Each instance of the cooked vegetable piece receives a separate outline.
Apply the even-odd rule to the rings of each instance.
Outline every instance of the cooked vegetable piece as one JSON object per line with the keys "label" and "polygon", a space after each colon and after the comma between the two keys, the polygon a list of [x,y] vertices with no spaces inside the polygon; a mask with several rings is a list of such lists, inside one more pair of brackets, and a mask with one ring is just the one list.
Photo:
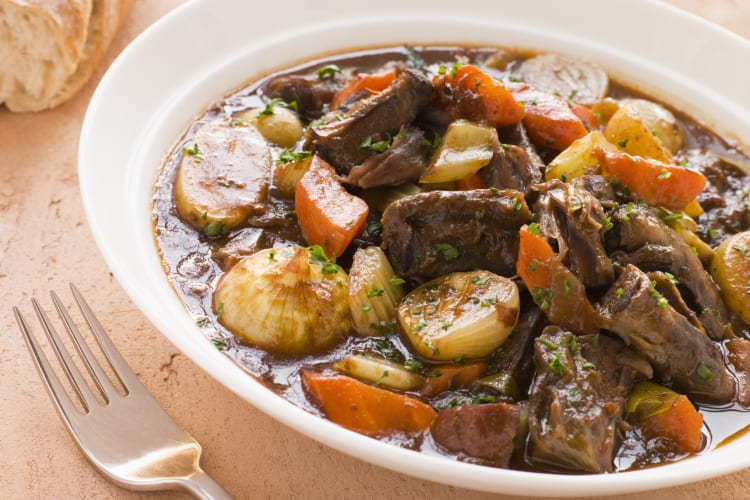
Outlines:
{"label": "cooked vegetable piece", "polygon": [[600,165],[600,161],[595,152],[595,147],[601,147],[607,150],[614,151],[618,150],[613,144],[609,143],[600,131],[592,131],[585,136],[575,141],[552,160],[545,170],[544,178],[548,181],[554,179],[559,179],[568,182],[587,173],[587,170],[594,169]]}
{"label": "cooked vegetable piece", "polygon": [[342,269],[327,259],[321,248],[288,247],[263,250],[243,259],[221,278],[215,289],[213,297],[214,310],[220,322],[228,329],[245,342],[278,353],[294,355],[304,355],[323,351],[332,347],[348,335],[351,327],[347,300],[348,292],[348,277]]}
{"label": "cooked vegetable piece", "polygon": [[285,198],[293,198],[295,194],[296,186],[299,181],[310,166],[313,157],[308,153],[289,153],[287,154],[282,153],[282,156],[275,166],[272,181],[274,186],[279,190],[279,194]]}
{"label": "cooked vegetable piece", "polygon": [[548,53],[534,56],[524,61],[518,69],[518,73],[522,80],[531,84],[543,91],[556,94],[575,103],[589,106],[602,99],[607,93],[609,86],[609,78],[605,71],[598,65],[590,62],[564,55]]}
{"label": "cooked vegetable piece", "polygon": [[706,184],[706,178],[700,173],[680,166],[646,158],[635,157],[625,153],[608,151],[598,146],[595,150],[605,170],[609,173],[623,185],[627,187],[635,198],[643,200],[652,205],[661,205],[668,208],[679,210],[683,209],[700,194]]}
{"label": "cooked vegetable piece", "polygon": [[398,309],[398,319],[404,333],[417,353],[430,360],[447,360],[479,358],[489,355],[507,339],[517,322],[520,306],[518,289],[513,281],[486,271],[452,273],[427,283],[414,290],[403,299]]}
{"label": "cooked vegetable piece", "polygon": [[671,153],[662,143],[658,137],[649,129],[632,106],[621,106],[610,119],[604,132],[606,138],[612,143],[617,145],[625,152],[631,155],[667,163],[671,162]]}
{"label": "cooked vegetable piece", "polygon": [[467,388],[487,371],[488,364],[485,362],[473,362],[461,364],[446,364],[433,366],[428,373],[426,382],[421,390],[421,395],[425,397],[433,397],[444,391]]}
{"label": "cooked vegetable piece", "polygon": [[427,169],[419,179],[419,183],[437,183],[453,181],[465,178],[473,174],[486,165],[492,160],[495,148],[499,147],[499,141],[497,131],[494,127],[463,120],[458,120],[449,126],[443,137],[443,143],[434,154],[432,160]]}
{"label": "cooked vegetable piece", "polygon": [[386,437],[396,432],[419,433],[427,429],[437,413],[430,406],[412,397],[369,385],[347,376],[328,374],[316,371],[302,370],[302,379],[306,388],[316,401],[328,419],[348,429],[373,437]]}
{"label": "cooked vegetable piece", "polygon": [[186,222],[209,237],[219,236],[244,224],[249,216],[264,213],[267,196],[268,179],[272,161],[269,146],[255,127],[233,123],[228,119],[218,119],[202,125],[195,134],[190,144],[183,148],[183,157],[174,184],[174,201],[180,217]]}
{"label": "cooked vegetable piece", "polygon": [[360,248],[355,252],[349,275],[349,304],[355,329],[361,336],[375,335],[379,333],[377,327],[381,322],[392,323],[396,321],[396,308],[404,294],[403,289],[404,280],[396,276],[382,249],[378,247],[373,246],[365,248]]}
{"label": "cooked vegetable piece", "polygon": [[677,447],[680,452],[687,453],[693,453],[698,452],[703,442],[702,433],[703,416],[695,408],[687,397],[652,382],[643,381],[635,386],[627,401],[627,411],[634,416],[636,424],[647,438],[661,437],[670,439]]}
{"label": "cooked vegetable piece", "polygon": [[[435,87],[434,98],[438,106],[443,107],[453,119],[463,118],[478,121],[485,121],[497,127],[501,127],[518,123],[524,116],[524,109],[504,85],[474,65],[465,64],[455,66],[444,75],[437,75],[432,83]],[[446,90],[442,87],[446,86],[450,89]]]}
{"label": "cooked vegetable piece", "polygon": [[240,120],[247,121],[253,125],[258,129],[265,139],[284,148],[289,148],[295,145],[297,141],[301,138],[303,131],[302,123],[294,112],[285,106],[272,100],[264,107],[254,108],[244,112],[236,117]]}
{"label": "cooked vegetable piece", "polygon": [[[520,240],[516,271],[529,291],[549,289],[552,281],[552,276],[551,261],[556,255],[550,244],[541,236],[537,233],[530,231],[528,225],[523,225],[519,231]],[[548,308],[549,304],[542,308],[544,309]]]}
{"label": "cooked vegetable piece", "polygon": [[719,286],[728,307],[746,322],[750,324],[750,231],[745,231],[731,236],[723,241],[716,250],[710,266],[711,275]]}
{"label": "cooked vegetable piece", "polygon": [[515,83],[509,88],[517,101],[524,104],[525,114],[523,122],[533,142],[539,146],[559,151],[563,150],[569,146],[575,141],[585,136],[588,132],[583,122],[572,110],[569,104],[562,98],[556,95],[541,91],[525,83]]}
{"label": "cooked vegetable piece", "polygon": [[415,390],[423,386],[425,377],[409,371],[402,365],[375,356],[355,354],[335,362],[331,368],[346,374],[382,387],[386,387],[403,391]]}
{"label": "cooked vegetable piece", "polygon": [[334,110],[346,102],[351,97],[361,92],[376,93],[381,91],[389,86],[396,76],[396,70],[390,69],[375,73],[362,73],[358,74],[342,89],[334,96],[330,104],[330,109]]}
{"label": "cooked vegetable piece", "polygon": [[308,169],[296,185],[295,196],[295,208],[301,231],[308,245],[321,245],[329,256],[340,256],[346,249],[354,238],[361,233],[365,225],[369,208],[363,200],[347,192],[342,185],[338,176],[332,167],[325,160],[315,155]]}

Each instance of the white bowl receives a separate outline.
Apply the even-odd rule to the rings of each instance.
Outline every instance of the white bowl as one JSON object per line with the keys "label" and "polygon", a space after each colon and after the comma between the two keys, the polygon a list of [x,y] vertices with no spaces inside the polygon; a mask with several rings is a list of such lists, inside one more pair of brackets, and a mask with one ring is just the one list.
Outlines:
{"label": "white bowl", "polygon": [[123,52],[102,80],[90,104],[82,130],[79,155],[80,188],[91,230],[111,270],[138,307],[170,341],[202,368],[241,397],[291,427],[334,448],[399,472],[473,489],[513,494],[566,496],[623,493],[700,480],[750,466],[749,436],[704,455],[648,470],[605,475],[575,476],[523,472],[482,467],[409,451],[353,433],[303,411],[265,388],[212,346],[188,314],[163,273],[152,235],[151,208],[152,185],[164,157],[192,120],[212,102],[257,75],[331,51],[408,43],[471,43],[556,51],[584,57],[601,64],[617,79],[635,85],[696,116],[719,131],[750,144],[750,70],[744,63],[750,60],[749,42],[685,13],[656,2],[641,0],[568,0],[560,3],[541,0],[475,0],[467,7],[454,0],[411,1],[380,0],[375,8],[364,9],[352,2],[289,0],[279,9],[273,3],[224,0],[199,0],[183,5],[148,29]]}

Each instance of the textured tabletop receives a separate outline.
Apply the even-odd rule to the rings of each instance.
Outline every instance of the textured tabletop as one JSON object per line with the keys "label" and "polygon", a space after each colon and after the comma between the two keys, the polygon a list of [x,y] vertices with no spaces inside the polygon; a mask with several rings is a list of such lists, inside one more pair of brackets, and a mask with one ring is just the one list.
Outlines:
{"label": "textured tabletop", "polygon": [[[239,498],[431,498],[509,498],[453,488],[395,473],[350,457],[318,443],[278,423],[221,386],[162,337],[129,300],[104,263],[86,223],[78,187],[76,158],[80,128],[86,108],[97,82],[119,51],[145,28],[179,4],[180,0],[138,1],[94,78],[73,100],[56,109],[34,114],[12,114],[0,107],[0,298],[3,329],[0,345],[0,497],[13,499],[128,498],[188,498],[180,493],[137,494],[113,486],[91,468],[67,434],[37,376],[11,313],[11,305],[20,305],[30,313],[29,297],[36,296],[49,306],[48,289],[65,292],[67,282],[74,281],[86,295],[139,376],[172,416],[204,446],[203,467]],[[750,498],[750,469],[726,476],[651,493],[618,497],[630,499],[641,498]],[[695,13],[750,39],[750,0],[667,0],[672,4]]]}

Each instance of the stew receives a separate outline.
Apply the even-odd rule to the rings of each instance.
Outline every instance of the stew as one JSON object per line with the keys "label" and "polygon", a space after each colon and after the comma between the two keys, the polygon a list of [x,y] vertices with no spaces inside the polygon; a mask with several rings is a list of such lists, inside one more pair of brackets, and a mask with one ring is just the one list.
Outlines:
{"label": "stew", "polygon": [[304,409],[354,431],[404,447],[489,466],[566,473],[605,473],[649,466],[708,451],[747,426],[750,389],[750,178],[743,168],[750,160],[738,144],[725,140],[690,117],[610,78],[598,65],[557,54],[540,54],[500,48],[402,46],[337,55],[266,75],[214,104],[187,129],[156,179],[153,210],[155,238],[167,276],[200,327],[216,346],[269,388]]}

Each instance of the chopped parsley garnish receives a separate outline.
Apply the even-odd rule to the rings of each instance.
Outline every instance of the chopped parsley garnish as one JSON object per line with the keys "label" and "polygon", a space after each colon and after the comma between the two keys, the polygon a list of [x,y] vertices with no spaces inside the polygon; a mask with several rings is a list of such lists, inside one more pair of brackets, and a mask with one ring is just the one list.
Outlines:
{"label": "chopped parsley garnish", "polygon": [[404,368],[411,372],[421,372],[424,368],[424,364],[420,361],[414,358],[410,358],[404,362]]}
{"label": "chopped parsley garnish", "polygon": [[406,283],[406,281],[402,278],[397,276],[393,276],[389,279],[389,283],[393,286],[400,286]]}
{"label": "chopped parsley garnish", "polygon": [[277,162],[283,164],[294,163],[310,157],[312,156],[312,152],[308,151],[302,151],[296,152],[288,150],[284,150],[279,156]]}
{"label": "chopped parsley garnish", "polygon": [[696,373],[702,378],[707,381],[712,380],[714,376],[713,372],[701,361],[696,368]]}
{"label": "chopped parsley garnish", "polygon": [[476,397],[472,400],[473,404],[486,404],[495,403],[498,401],[497,400],[496,396],[492,395],[481,395]]}
{"label": "chopped parsley garnish", "polygon": [[486,213],[485,210],[480,209],[480,210],[475,211],[474,216],[475,220],[479,221],[483,219]]}
{"label": "chopped parsley garnish", "polygon": [[559,349],[559,345],[553,342],[543,338],[540,338],[539,341],[541,343],[547,347],[551,349]]}
{"label": "chopped parsley garnish", "polygon": [[672,175],[673,174],[666,169],[662,169],[662,170],[658,176],[657,179],[661,180],[670,178]]}
{"label": "chopped parsley garnish", "polygon": [[614,226],[610,216],[606,216],[604,220],[603,228],[602,228],[604,232],[611,230]]}
{"label": "chopped parsley garnish", "polygon": [[586,360],[582,365],[583,368],[585,369],[592,370],[596,369],[596,365],[590,361]]}
{"label": "chopped parsley garnish", "polygon": [[562,352],[558,350],[555,354],[555,358],[552,361],[549,366],[551,372],[556,375],[560,376],[564,374],[567,370],[567,366],[562,362],[561,358]]}
{"label": "chopped parsley garnish", "polygon": [[628,141],[628,139],[625,139],[618,142],[618,145],[623,148],[627,147]]}
{"label": "chopped parsley garnish", "polygon": [[375,387],[378,387],[389,375],[389,371],[387,370],[385,370],[381,376],[372,384],[374,388]]}
{"label": "chopped parsley garnish", "polygon": [[451,70],[450,74],[451,78],[455,78],[459,69],[460,69],[461,65],[457,63],[454,63],[451,69]]}
{"label": "chopped parsley garnish", "polygon": [[196,320],[196,324],[200,327],[203,327],[209,324],[210,323],[210,319],[206,316],[201,316]]}
{"label": "chopped parsley garnish", "polygon": [[215,220],[209,222],[204,225],[203,230],[203,234],[208,238],[215,238],[223,236],[227,233],[225,222]]}
{"label": "chopped parsley garnish", "polygon": [[192,157],[195,162],[198,163],[202,162],[205,159],[197,143],[194,143],[192,149],[185,146],[182,148],[182,152],[186,155]]}
{"label": "chopped parsley garnish", "polygon": [[535,287],[532,293],[533,298],[535,303],[543,310],[549,309],[551,303],[552,293],[552,289],[548,288]]}
{"label": "chopped parsley garnish", "polygon": [[521,201],[519,199],[515,198],[513,198],[512,203],[513,210],[517,212],[521,210],[522,206],[523,206]]}
{"label": "chopped parsley garnish", "polygon": [[617,296],[620,297],[624,295],[624,291],[623,288],[618,288],[615,293],[616,293]]}
{"label": "chopped parsley garnish", "polygon": [[367,293],[367,298],[371,298],[378,297],[382,296],[384,294],[384,290],[375,286],[374,284]]}
{"label": "chopped parsley garnish", "polygon": [[459,250],[454,246],[448,243],[436,243],[434,246],[435,249],[440,252],[444,260],[449,261],[457,259],[460,255]]}
{"label": "chopped parsley garnish", "polygon": [[534,236],[539,236],[540,232],[540,227],[538,223],[534,222],[530,223],[527,228],[530,233]]}
{"label": "chopped parsley garnish", "polygon": [[438,348],[434,345],[429,337],[427,337],[423,342],[425,346],[431,350],[434,356],[438,356],[440,352]]}
{"label": "chopped parsley garnish", "polygon": [[570,295],[571,287],[571,281],[569,277],[566,277],[564,280],[564,291],[566,296]]}
{"label": "chopped parsley garnish", "polygon": [[428,147],[433,152],[440,148],[443,144],[443,137],[439,134],[435,133],[432,141],[425,138],[422,141],[422,145]]}
{"label": "chopped parsley garnish", "polygon": [[364,149],[369,149],[376,152],[381,153],[388,149],[392,142],[392,138],[389,134],[385,134],[385,138],[377,141],[373,141],[373,137],[369,136],[361,142],[360,147]]}
{"label": "chopped parsley garnish", "polygon": [[361,311],[364,312],[368,312],[372,310],[372,307],[366,304],[362,304],[361,307]]}
{"label": "chopped parsley garnish", "polygon": [[471,282],[473,285],[477,285],[481,286],[485,285],[491,280],[491,276],[489,275],[482,278],[480,278],[477,276],[475,276],[471,278]]}
{"label": "chopped parsley garnish", "polygon": [[221,351],[225,350],[227,346],[226,344],[223,340],[219,339],[212,339],[212,343],[217,350]]}
{"label": "chopped parsley garnish", "polygon": [[334,77],[337,73],[341,73],[341,69],[337,65],[333,64],[329,64],[321,67],[316,72],[317,76],[321,79],[325,79]]}
{"label": "chopped parsley garnish", "polygon": [[262,111],[260,111],[259,116],[266,116],[274,114],[274,109],[275,105],[284,102],[281,98],[273,98],[266,104]]}
{"label": "chopped parsley garnish", "polygon": [[277,253],[276,250],[272,249],[271,249],[269,253],[268,259],[273,261],[274,260]]}
{"label": "chopped parsley garnish", "polygon": [[216,318],[219,319],[220,319],[224,312],[224,303],[223,301],[219,303],[216,314]]}
{"label": "chopped parsley garnish", "polygon": [[336,263],[336,258],[335,257],[328,258],[322,246],[318,245],[312,245],[314,246],[308,247],[309,263],[320,264],[322,272],[326,274],[335,274],[341,269]]}

